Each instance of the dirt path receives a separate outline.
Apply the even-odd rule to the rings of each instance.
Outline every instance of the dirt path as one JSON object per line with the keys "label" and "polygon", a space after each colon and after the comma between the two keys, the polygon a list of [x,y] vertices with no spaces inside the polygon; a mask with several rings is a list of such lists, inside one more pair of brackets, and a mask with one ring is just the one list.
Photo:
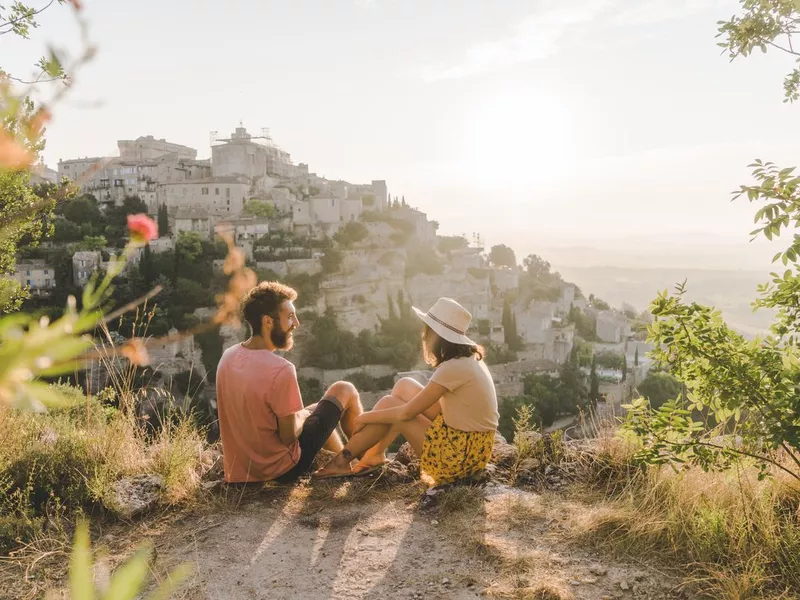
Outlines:
{"label": "dirt path", "polygon": [[562,499],[499,487],[480,492],[470,488],[452,493],[435,512],[422,512],[415,507],[419,489],[412,486],[384,490],[377,494],[361,482],[296,487],[290,492],[264,490],[231,509],[190,517],[157,541],[159,571],[181,561],[193,561],[196,566],[194,577],[184,588],[182,597],[216,599],[305,599],[474,598],[482,596],[549,599],[678,598],[669,592],[673,583],[651,569],[637,567],[584,552],[565,541],[570,522],[588,508]]}

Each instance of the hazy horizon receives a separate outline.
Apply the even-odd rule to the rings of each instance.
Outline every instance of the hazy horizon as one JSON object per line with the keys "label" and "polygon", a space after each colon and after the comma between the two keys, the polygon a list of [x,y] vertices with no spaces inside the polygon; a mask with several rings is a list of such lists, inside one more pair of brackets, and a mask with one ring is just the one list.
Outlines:
{"label": "hazy horizon", "polygon": [[[555,264],[581,264],[602,259],[624,267],[651,260],[650,266],[766,269],[779,244],[748,246],[754,208],[745,201],[729,203],[731,190],[749,181],[747,165],[756,157],[791,166],[796,159],[797,107],[783,103],[782,77],[790,66],[779,53],[730,63],[715,44],[716,22],[737,12],[736,0],[597,0],[481,3],[450,0],[434,5],[386,0],[267,2],[138,2],[135,11],[122,2],[87,0],[84,8],[99,55],[76,78],[75,92],[56,111],[47,133],[46,163],[55,168],[59,158],[116,154],[116,140],[151,135],[197,148],[201,157],[210,156],[209,132],[227,135],[240,121],[253,132],[269,126],[276,142],[320,175],[357,182],[386,179],[391,195],[400,195],[441,223],[442,234],[480,233],[487,244],[506,243],[521,257],[535,251]],[[10,71],[24,75],[48,41],[64,48],[77,37],[68,6],[46,10],[30,41],[11,40]]]}

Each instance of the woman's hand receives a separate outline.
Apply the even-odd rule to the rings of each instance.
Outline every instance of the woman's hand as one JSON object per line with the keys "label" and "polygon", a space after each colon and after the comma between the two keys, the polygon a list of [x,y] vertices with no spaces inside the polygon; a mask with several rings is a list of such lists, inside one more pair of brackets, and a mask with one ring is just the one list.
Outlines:
{"label": "woman's hand", "polygon": [[363,429],[366,425],[362,417],[364,416],[363,414],[358,416],[354,420],[354,424],[353,435],[354,435]]}

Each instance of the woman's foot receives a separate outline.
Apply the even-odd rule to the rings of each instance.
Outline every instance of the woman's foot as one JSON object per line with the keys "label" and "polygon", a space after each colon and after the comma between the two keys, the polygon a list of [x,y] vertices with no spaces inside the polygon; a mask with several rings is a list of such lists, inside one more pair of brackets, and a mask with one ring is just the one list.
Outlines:
{"label": "woman's foot", "polygon": [[324,467],[314,472],[312,477],[319,479],[335,478],[352,476],[354,472],[351,467],[349,459],[347,459],[340,453]]}
{"label": "woman's foot", "polygon": [[371,471],[375,470],[379,467],[382,467],[387,461],[384,453],[381,453],[373,455],[366,454],[360,459],[352,469],[354,473],[361,473],[365,471]]}

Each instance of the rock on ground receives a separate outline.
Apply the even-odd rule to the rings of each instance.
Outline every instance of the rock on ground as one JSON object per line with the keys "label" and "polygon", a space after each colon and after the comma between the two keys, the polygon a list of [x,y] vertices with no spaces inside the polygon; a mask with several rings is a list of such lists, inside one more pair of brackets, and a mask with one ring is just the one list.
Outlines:
{"label": "rock on ground", "polygon": [[151,474],[123,478],[114,483],[109,494],[103,501],[109,509],[126,518],[132,517],[142,513],[154,507],[158,502],[164,489],[164,484],[162,476]]}

